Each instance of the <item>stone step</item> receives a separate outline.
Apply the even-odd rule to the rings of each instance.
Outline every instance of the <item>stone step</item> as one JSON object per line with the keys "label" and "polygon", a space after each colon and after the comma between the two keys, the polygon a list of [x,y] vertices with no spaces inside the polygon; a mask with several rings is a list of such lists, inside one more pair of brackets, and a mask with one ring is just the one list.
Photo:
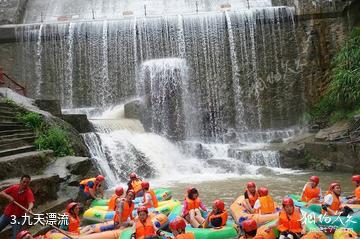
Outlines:
{"label": "stone step", "polygon": [[28,152],[30,151],[34,151],[36,149],[34,145],[25,145],[27,146],[23,146],[9,149],[1,150],[0,151],[0,157],[3,157],[17,154],[22,153]]}
{"label": "stone step", "polygon": [[0,157],[0,181],[5,179],[14,177],[25,174],[34,174],[46,168],[49,163],[54,160],[53,150],[46,150],[42,151],[34,151],[16,154],[10,156]]}
{"label": "stone step", "polygon": [[0,150],[2,150],[14,148],[22,146],[30,145],[34,142],[36,137],[34,136],[30,137],[28,137],[8,139],[4,139],[0,140]]}
{"label": "stone step", "polygon": [[16,117],[8,116],[0,115],[0,123],[19,123],[18,119]]}
{"label": "stone step", "polygon": [[21,123],[0,123],[0,131],[10,130],[25,129],[27,128]]}
{"label": "stone step", "polygon": [[12,106],[6,106],[0,105],[0,111],[14,112],[15,114],[17,112],[16,108],[15,108]]}
{"label": "stone step", "polygon": [[28,137],[35,137],[36,135],[32,132],[24,132],[26,133],[23,133],[13,134],[1,136],[0,134],[0,140],[5,139],[14,139]]}
{"label": "stone step", "polygon": [[8,130],[0,131],[0,139],[3,136],[15,135],[18,134],[33,133],[34,132],[30,129],[20,129],[16,130],[17,129],[13,130]]}
{"label": "stone step", "polygon": [[17,113],[18,112],[7,110],[9,109],[1,109],[0,107],[0,116],[7,116],[16,117]]}

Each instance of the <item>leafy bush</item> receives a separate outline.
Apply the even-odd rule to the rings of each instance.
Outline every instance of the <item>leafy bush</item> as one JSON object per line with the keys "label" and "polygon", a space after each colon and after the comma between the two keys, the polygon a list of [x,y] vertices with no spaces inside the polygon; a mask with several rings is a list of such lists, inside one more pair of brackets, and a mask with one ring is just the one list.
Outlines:
{"label": "leafy bush", "polygon": [[334,59],[332,63],[333,65],[333,69],[331,75],[331,80],[328,88],[325,94],[321,100],[313,109],[311,113],[312,117],[316,119],[322,118],[326,118],[331,121],[341,120],[351,115],[354,110],[357,110],[360,104],[360,27],[357,27],[350,35],[344,46]]}
{"label": "leafy bush", "polygon": [[41,115],[37,113],[33,112],[28,112],[21,114],[17,115],[18,120],[22,122],[25,126],[37,131],[40,131],[44,126],[44,121]]}
{"label": "leafy bush", "polygon": [[13,99],[8,98],[4,98],[2,101],[2,102],[13,106],[17,106],[15,102],[16,101],[11,100]]}
{"label": "leafy bush", "polygon": [[35,143],[36,147],[40,150],[46,149],[50,149],[54,151],[55,156],[62,156],[71,155],[75,154],[70,144],[67,133],[62,129],[58,127],[50,127],[48,130],[40,134],[38,138],[36,139]]}

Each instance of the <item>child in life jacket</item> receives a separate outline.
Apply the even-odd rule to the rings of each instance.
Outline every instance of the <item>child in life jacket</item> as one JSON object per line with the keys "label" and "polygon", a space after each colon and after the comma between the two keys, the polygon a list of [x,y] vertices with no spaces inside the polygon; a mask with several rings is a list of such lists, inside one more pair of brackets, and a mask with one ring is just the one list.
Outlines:
{"label": "child in life jacket", "polygon": [[302,191],[301,198],[302,201],[307,202],[307,206],[308,205],[311,203],[317,203],[320,201],[321,197],[321,190],[319,186],[319,177],[317,176],[312,176],[309,178],[309,182],[306,183]]}
{"label": "child in life jacket", "polygon": [[282,202],[283,209],[279,212],[279,218],[275,225],[269,227],[267,231],[268,231],[274,227],[277,227],[280,233],[280,235],[279,239],[283,239],[287,238],[292,239],[300,239],[302,235],[305,235],[306,231],[305,221],[302,221],[302,217],[300,209],[294,206],[294,201],[290,198],[284,198]]}
{"label": "child in life jacket", "polygon": [[225,225],[227,221],[228,217],[228,212],[226,211],[224,202],[221,200],[215,200],[213,204],[212,210],[208,215],[203,226],[204,228],[211,227],[221,227]]}
{"label": "child in life jacket", "polygon": [[160,238],[157,236],[165,236],[165,233],[161,231],[151,219],[149,215],[148,210],[146,207],[142,206],[137,209],[138,218],[137,216],[137,218],[134,225],[134,233],[132,234],[132,238],[137,239],[156,239]]}
{"label": "child in life jacket", "polygon": [[352,181],[355,187],[354,194],[351,196],[346,199],[349,199],[347,203],[352,204],[360,204],[360,175],[355,175],[353,176],[352,177]]}
{"label": "child in life jacket", "polygon": [[187,196],[186,194],[183,206],[182,217],[186,219],[194,228],[202,228],[202,224],[206,221],[205,220],[202,216],[200,209],[204,210],[202,211],[207,211],[206,207],[205,206],[199,198],[199,194],[197,189],[195,188],[189,188],[187,191]]}
{"label": "child in life jacket", "polygon": [[132,190],[134,191],[136,195],[134,196],[138,197],[142,197],[144,192],[141,185],[142,181],[138,176],[136,173],[133,172],[129,174],[130,179],[128,183],[127,182],[128,187],[127,191]]}
{"label": "child in life jacket", "polygon": [[255,203],[259,196],[259,195],[256,189],[256,184],[253,182],[248,182],[246,191],[244,193],[244,200],[242,204],[243,207],[250,213],[255,213],[254,207]]}
{"label": "child in life jacket", "polygon": [[141,206],[144,206],[148,208],[157,208],[158,206],[158,201],[156,196],[154,192],[148,187],[150,187],[149,182],[142,182],[141,185],[144,192],[143,200],[142,201]]}
{"label": "child in life jacket", "polygon": [[275,202],[274,201],[270,195],[268,195],[268,189],[264,187],[260,187],[258,191],[259,197],[256,201],[254,205],[254,209],[257,213],[262,214],[271,214],[276,212]]}
{"label": "child in life jacket", "polygon": [[77,234],[86,235],[90,234],[94,232],[91,226],[86,226],[80,229],[80,219],[79,215],[80,211],[80,206],[77,202],[72,202],[67,205],[65,214],[66,214],[68,218],[67,217],[68,222],[60,225],[60,228],[71,233]]}
{"label": "child in life jacket", "polygon": [[257,235],[257,225],[256,221],[252,219],[249,219],[242,222],[241,223],[241,227],[244,232],[244,235],[239,237],[238,239],[264,239],[264,237],[260,235],[261,236]]}
{"label": "child in life jacket", "polygon": [[174,238],[168,237],[168,239],[195,239],[195,237],[193,233],[191,232],[187,232],[185,231],[186,223],[183,218],[177,217],[169,224],[169,227],[171,231],[174,236]]}
{"label": "child in life jacket", "polygon": [[121,198],[124,192],[124,190],[121,186],[117,186],[119,187],[116,187],[115,192],[110,199],[108,205],[108,211],[115,211],[116,205]]}
{"label": "child in life jacket", "polygon": [[135,198],[135,193],[133,190],[129,190],[126,195],[125,198],[121,198],[117,199],[117,201],[115,209],[115,214],[113,219],[115,227],[116,228],[124,228],[129,227],[133,225],[133,221],[132,210],[133,212],[135,206],[133,201]]}

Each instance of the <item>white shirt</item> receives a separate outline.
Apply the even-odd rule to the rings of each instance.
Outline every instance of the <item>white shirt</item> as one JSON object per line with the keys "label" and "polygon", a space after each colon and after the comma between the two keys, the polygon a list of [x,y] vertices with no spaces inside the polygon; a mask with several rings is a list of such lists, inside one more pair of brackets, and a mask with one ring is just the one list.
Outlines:
{"label": "white shirt", "polygon": [[[324,199],[324,204],[328,205],[328,206],[332,205],[333,201],[333,195],[331,194],[329,194],[325,196]],[[340,201],[341,203],[345,203],[347,201],[346,198],[344,198],[340,197]]]}
{"label": "white shirt", "polygon": [[254,207],[252,207],[256,210],[260,208],[261,206],[260,201],[258,198],[255,202]]}

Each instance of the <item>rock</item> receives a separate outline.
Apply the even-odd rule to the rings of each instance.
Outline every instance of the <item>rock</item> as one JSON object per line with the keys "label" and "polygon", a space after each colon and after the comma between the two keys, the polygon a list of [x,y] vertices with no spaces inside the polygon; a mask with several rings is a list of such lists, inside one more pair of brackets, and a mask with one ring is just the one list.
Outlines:
{"label": "rock", "polygon": [[279,157],[280,165],[281,167],[286,168],[290,168],[297,169],[299,168],[304,169],[308,167],[307,159],[305,156],[304,144],[294,146],[285,148],[279,151],[280,159]]}
{"label": "rock", "polygon": [[40,173],[50,163],[54,160],[53,155],[53,151],[49,150],[45,150],[43,151],[35,151],[17,154],[0,158],[0,180],[4,179],[18,176],[24,174],[33,174]]}
{"label": "rock", "polygon": [[[30,187],[34,193],[35,201],[35,205],[40,205],[47,202],[58,199],[57,193],[59,189],[60,183],[60,179],[58,175],[37,175],[35,176],[31,176],[32,180],[31,179]],[[1,191],[12,185],[19,184],[20,178],[13,178],[0,182],[0,191]],[[8,202],[4,199],[0,199],[0,211],[2,212],[4,208]]]}
{"label": "rock", "polygon": [[272,144],[280,143],[283,143],[283,139],[281,138],[277,138],[272,140],[269,142]]}
{"label": "rock", "polygon": [[71,125],[80,133],[85,133],[92,132],[93,130],[93,129],[90,122],[89,121],[86,114],[67,114],[65,115],[61,115],[61,119],[62,119]]}
{"label": "rock", "polygon": [[140,102],[139,100],[135,100],[125,104],[124,107],[124,117],[130,119],[140,119]]}
{"label": "rock", "polygon": [[61,115],[61,108],[60,101],[58,100],[50,100],[38,99],[34,101],[36,102],[35,103],[41,110],[46,111],[52,114],[53,115],[57,116]]}
{"label": "rock", "polygon": [[344,121],[341,121],[336,123],[330,127],[321,130],[315,135],[315,139],[318,141],[326,141],[333,140],[339,137],[341,137],[346,133],[349,128],[349,126],[348,122]]}
{"label": "rock", "polygon": [[76,157],[68,156],[61,159],[63,160],[67,160],[67,165],[66,167],[69,171],[72,174],[84,176],[88,173],[93,166],[91,159],[86,157]]}

